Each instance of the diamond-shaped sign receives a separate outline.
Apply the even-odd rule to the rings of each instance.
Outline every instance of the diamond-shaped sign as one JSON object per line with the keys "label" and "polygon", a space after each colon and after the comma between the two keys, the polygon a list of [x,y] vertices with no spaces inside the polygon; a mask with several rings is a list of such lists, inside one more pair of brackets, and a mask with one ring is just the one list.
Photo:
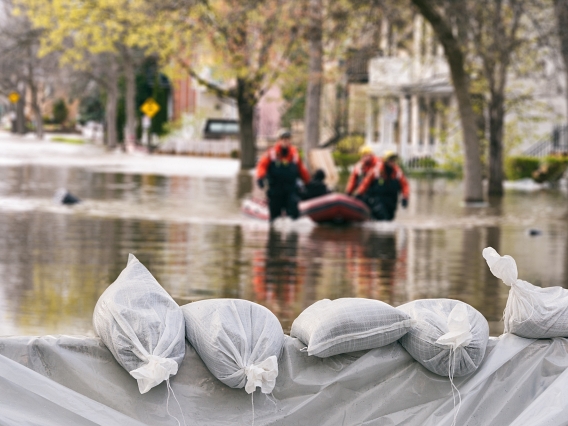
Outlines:
{"label": "diamond-shaped sign", "polygon": [[151,118],[158,112],[159,112],[160,108],[159,104],[152,98],[149,98],[141,105],[140,110],[149,117]]}
{"label": "diamond-shaped sign", "polygon": [[17,103],[20,97],[20,95],[16,92],[11,92],[8,97],[9,101],[13,103]]}

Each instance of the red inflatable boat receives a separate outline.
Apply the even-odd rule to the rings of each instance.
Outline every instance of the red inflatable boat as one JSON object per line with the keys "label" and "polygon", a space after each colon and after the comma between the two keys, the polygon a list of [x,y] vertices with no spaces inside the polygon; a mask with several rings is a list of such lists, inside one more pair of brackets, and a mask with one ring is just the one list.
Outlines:
{"label": "red inflatable boat", "polygon": [[333,193],[301,202],[299,206],[301,214],[310,217],[315,223],[325,223],[344,224],[369,220],[370,216],[370,211],[366,204],[356,198],[340,193]]}
{"label": "red inflatable boat", "polygon": [[241,209],[244,214],[253,218],[264,220],[269,220],[269,212],[267,203],[265,200],[254,198],[249,199],[245,199],[242,203]]}
{"label": "red inflatable boat", "polygon": [[[323,196],[300,202],[299,205],[300,214],[311,218],[314,222],[319,223],[347,224],[353,222],[360,222],[369,220],[370,216],[370,212],[366,204],[355,198],[339,193],[332,193]],[[242,206],[242,210],[244,214],[258,219],[265,220],[269,220],[269,213],[267,204],[265,200],[257,199],[244,199]]]}

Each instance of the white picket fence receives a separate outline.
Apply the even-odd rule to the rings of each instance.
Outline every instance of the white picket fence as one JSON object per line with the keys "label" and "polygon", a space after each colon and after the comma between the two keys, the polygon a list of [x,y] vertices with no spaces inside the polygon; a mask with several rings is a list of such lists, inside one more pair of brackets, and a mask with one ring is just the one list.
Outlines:
{"label": "white picket fence", "polygon": [[221,140],[193,140],[177,137],[179,138],[168,138],[161,143],[157,149],[158,152],[166,154],[180,154],[193,155],[216,156],[228,156],[240,150],[240,145],[238,140],[227,139]]}

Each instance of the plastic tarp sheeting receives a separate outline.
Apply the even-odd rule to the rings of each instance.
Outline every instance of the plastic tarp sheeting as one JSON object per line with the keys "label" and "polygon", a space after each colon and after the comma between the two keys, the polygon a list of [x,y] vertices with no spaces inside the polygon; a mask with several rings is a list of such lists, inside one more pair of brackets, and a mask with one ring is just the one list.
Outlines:
{"label": "plastic tarp sheeting", "polygon": [[[296,339],[286,336],[273,395],[254,392],[254,425],[377,425],[452,425],[454,408],[449,380],[428,371],[417,362],[396,342],[381,348],[322,359],[299,352],[303,345]],[[177,421],[166,413],[168,393],[164,382],[141,396],[136,382],[116,361],[98,338],[62,336],[0,338],[0,426],[23,425],[178,425]],[[536,340],[506,335],[490,339],[485,359],[475,373],[453,380],[461,393],[462,402],[457,419],[457,425],[506,425],[521,426],[568,425],[568,340],[564,338]],[[187,344],[185,357],[176,376],[171,378],[170,383],[181,406],[187,425],[253,425],[251,396],[242,389],[232,389],[215,379],[192,348]],[[169,411],[183,423],[178,406],[169,396]]]}

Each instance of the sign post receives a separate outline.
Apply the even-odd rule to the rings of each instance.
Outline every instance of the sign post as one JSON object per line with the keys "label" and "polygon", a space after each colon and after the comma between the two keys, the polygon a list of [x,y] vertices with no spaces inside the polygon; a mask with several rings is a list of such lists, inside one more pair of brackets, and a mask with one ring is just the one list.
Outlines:
{"label": "sign post", "polygon": [[143,131],[142,138],[142,144],[145,145],[149,145],[149,130],[151,126],[151,119],[148,115],[144,114],[142,117],[142,127]]}
{"label": "sign post", "polygon": [[17,129],[18,125],[17,120],[17,105],[16,105],[20,98],[20,96],[18,92],[14,91],[12,91],[8,96],[9,101],[14,105],[14,110],[10,112],[11,128],[11,132],[13,133],[17,133]]}
{"label": "sign post", "polygon": [[150,97],[141,105],[140,110],[145,114],[142,119],[143,137],[143,143],[149,145],[151,141],[149,137],[151,124],[151,119],[160,111],[160,107],[158,103],[154,99]]}

